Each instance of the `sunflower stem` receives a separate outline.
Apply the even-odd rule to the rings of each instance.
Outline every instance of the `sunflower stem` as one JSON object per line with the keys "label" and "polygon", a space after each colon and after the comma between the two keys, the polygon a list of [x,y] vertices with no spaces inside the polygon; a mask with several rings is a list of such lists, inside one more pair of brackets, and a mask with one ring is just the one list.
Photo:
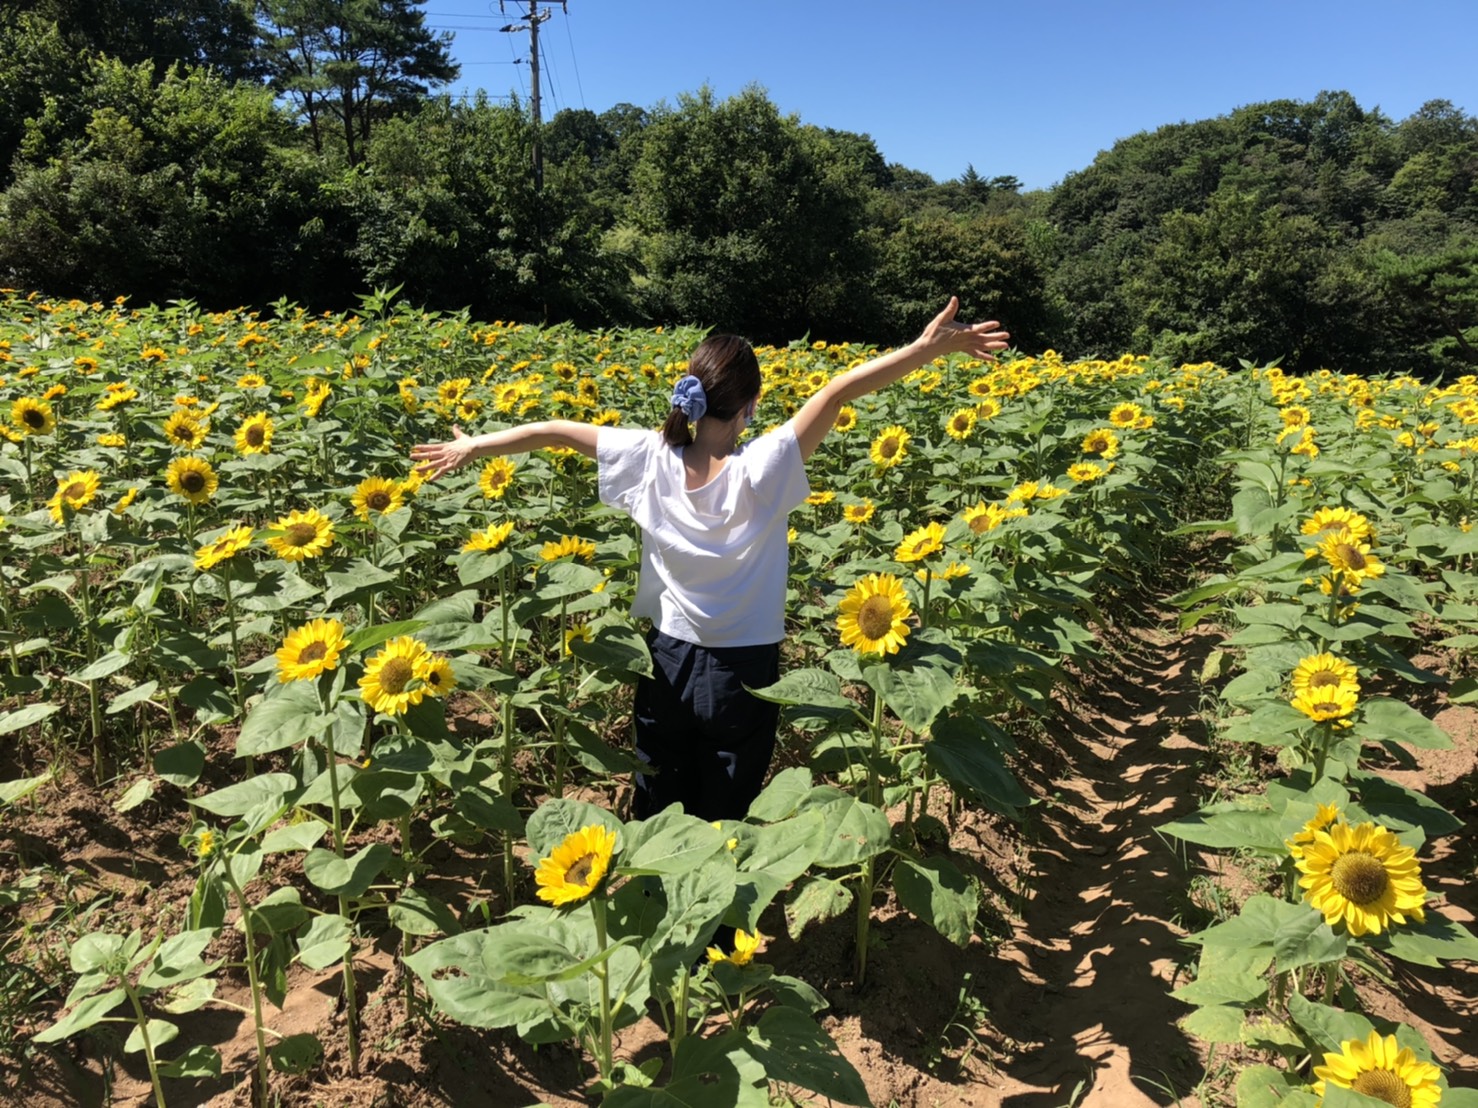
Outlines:
{"label": "sunflower stem", "polygon": [[[512,803],[515,795],[514,778],[514,710],[511,695],[504,693],[501,704],[502,730],[503,734],[501,787]],[[510,906],[513,902],[515,881],[514,862],[514,835],[510,832],[505,832],[503,846],[503,867],[504,889]]]}
{"label": "sunflower stem", "polygon": [[259,978],[252,910],[231,868],[230,859],[224,859],[221,868],[239,906],[246,947],[246,967],[250,992],[252,997],[252,1013],[258,1052],[257,1064],[258,1072],[258,1101],[262,1108],[267,1108],[269,1091],[268,1059],[265,1036],[265,1026],[262,1013],[262,986]]}
{"label": "sunflower stem", "polygon": [[[609,960],[604,960],[592,970],[597,974],[601,988],[600,1024],[597,1061],[601,1077],[607,1081],[611,1078],[613,1070],[613,1035],[609,980]],[[598,889],[591,900],[597,935],[597,953],[603,953],[607,947],[606,903],[602,890]]]}
{"label": "sunflower stem", "polygon": [[685,964],[681,971],[678,994],[675,1000],[674,1020],[670,1035],[672,1052],[676,1053],[688,1032],[688,1021],[689,991],[691,976],[691,969]]}
{"label": "sunflower stem", "polygon": [[871,904],[874,888],[873,858],[868,858],[862,864],[857,900],[856,931],[856,983],[859,990],[865,983],[867,964]]}
{"label": "sunflower stem", "polygon": [[[89,665],[97,659],[97,648],[85,545],[78,539],[77,550],[79,593],[85,624],[86,655]],[[105,775],[105,762],[103,746],[103,725],[99,695],[96,680],[87,681],[89,715],[93,753],[93,771],[95,784],[101,785]]]}
{"label": "sunflower stem", "polygon": [[224,592],[232,654],[231,658],[233,680],[236,697],[236,705],[238,713],[244,712],[245,699],[241,682],[240,668],[240,654],[233,597],[230,582],[230,570],[229,565],[223,567],[220,575]]}
{"label": "sunflower stem", "polygon": [[125,977],[123,987],[134,1010],[152,1085],[157,1108],[166,1108],[162,1085],[153,1047],[148,1030],[148,1019],[135,988]]}
{"label": "sunflower stem", "polygon": [[1315,754],[1311,785],[1316,784],[1323,776],[1330,741],[1333,729],[1333,721],[1325,720],[1320,723],[1318,729],[1318,744]]}

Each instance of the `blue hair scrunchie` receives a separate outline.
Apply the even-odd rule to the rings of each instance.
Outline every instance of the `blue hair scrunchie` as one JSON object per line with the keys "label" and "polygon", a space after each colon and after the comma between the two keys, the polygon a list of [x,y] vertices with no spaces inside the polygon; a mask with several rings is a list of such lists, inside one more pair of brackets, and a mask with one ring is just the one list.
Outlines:
{"label": "blue hair scrunchie", "polygon": [[680,379],[674,388],[671,400],[672,406],[681,410],[690,422],[696,422],[704,416],[707,410],[707,401],[706,394],[701,382],[697,377],[690,374]]}

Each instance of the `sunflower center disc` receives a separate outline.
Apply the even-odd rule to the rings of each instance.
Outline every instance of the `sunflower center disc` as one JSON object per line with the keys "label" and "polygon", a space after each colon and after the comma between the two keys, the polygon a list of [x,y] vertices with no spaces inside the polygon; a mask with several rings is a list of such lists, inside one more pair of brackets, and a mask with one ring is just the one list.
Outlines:
{"label": "sunflower center disc", "polygon": [[1351,571],[1358,573],[1366,568],[1366,559],[1360,551],[1349,543],[1339,543],[1336,547],[1337,552],[1344,563],[1348,566]]}
{"label": "sunflower center disc", "polygon": [[327,655],[327,645],[322,642],[313,642],[301,651],[298,659],[300,664],[319,661]]}
{"label": "sunflower center disc", "polygon": [[366,499],[367,505],[372,509],[382,512],[386,511],[390,502],[390,498],[389,494],[382,492],[376,492],[369,495]]}
{"label": "sunflower center disc", "polygon": [[898,452],[900,444],[896,438],[891,438],[884,441],[880,446],[880,452],[883,457],[888,458],[894,457]]}
{"label": "sunflower center disc", "polygon": [[388,694],[395,695],[401,694],[414,675],[412,664],[403,658],[391,658],[380,668],[378,675],[379,686]]}
{"label": "sunflower center disc", "polygon": [[245,438],[248,444],[253,447],[261,447],[265,440],[265,435],[264,428],[259,425],[253,425],[247,429]]}
{"label": "sunflower center disc", "polygon": [[1331,670],[1322,670],[1312,675],[1309,680],[1309,687],[1314,688],[1338,687],[1340,681],[1339,676]]}
{"label": "sunflower center disc", "polygon": [[857,626],[869,640],[878,640],[884,638],[893,626],[893,611],[891,601],[884,596],[874,595],[864,601],[857,612]]}
{"label": "sunflower center disc", "polygon": [[63,491],[63,499],[74,502],[79,501],[85,496],[86,488],[82,482],[73,482]]}
{"label": "sunflower center disc", "polygon": [[191,471],[184,474],[180,479],[180,486],[189,493],[194,494],[201,492],[204,488],[206,483],[203,475],[195,471]]}
{"label": "sunflower center disc", "polygon": [[312,524],[304,523],[296,523],[287,528],[284,536],[292,547],[304,547],[310,544],[317,536],[317,530]]}
{"label": "sunflower center disc", "polygon": [[565,879],[568,884],[587,885],[594,865],[595,855],[587,853],[575,861],[566,872]]}
{"label": "sunflower center disc", "polygon": [[33,409],[25,411],[23,418],[25,423],[30,427],[39,429],[45,426],[45,418],[43,412]]}
{"label": "sunflower center disc", "polygon": [[1382,862],[1370,854],[1359,851],[1351,851],[1340,856],[1331,867],[1331,881],[1336,891],[1348,901],[1362,907],[1378,901],[1389,887],[1389,877]]}
{"label": "sunflower center disc", "polygon": [[1409,1086],[1393,1071],[1383,1068],[1362,1072],[1352,1084],[1353,1090],[1400,1108],[1411,1108],[1412,1102]]}

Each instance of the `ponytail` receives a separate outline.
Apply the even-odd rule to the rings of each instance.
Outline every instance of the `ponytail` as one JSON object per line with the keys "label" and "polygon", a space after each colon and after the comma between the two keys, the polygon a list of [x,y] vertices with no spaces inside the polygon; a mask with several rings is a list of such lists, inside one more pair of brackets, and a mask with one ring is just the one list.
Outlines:
{"label": "ponytail", "polygon": [[[747,340],[733,335],[714,335],[705,340],[690,355],[687,373],[674,390],[672,406],[659,431],[664,442],[675,449],[693,443],[692,425],[705,416],[724,421],[734,418],[761,392],[762,377],[756,355]],[[695,394],[702,399],[701,407],[692,404]]]}
{"label": "ponytail", "polygon": [[669,447],[678,448],[691,444],[693,440],[692,428],[685,413],[679,407],[673,407],[661,427],[659,432],[663,440]]}

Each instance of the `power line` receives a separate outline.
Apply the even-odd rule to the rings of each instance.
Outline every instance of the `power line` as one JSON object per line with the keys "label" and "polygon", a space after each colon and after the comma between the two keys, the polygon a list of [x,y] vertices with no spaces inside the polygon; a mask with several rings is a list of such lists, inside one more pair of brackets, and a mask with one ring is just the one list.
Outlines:
{"label": "power line", "polygon": [[570,30],[570,21],[566,10],[564,23],[566,27],[567,39],[574,68],[577,82],[577,87],[583,108],[588,108],[585,99],[576,55]]}
{"label": "power line", "polygon": [[540,55],[542,62],[549,70],[551,95],[555,102],[556,113],[561,109],[560,96],[557,86],[556,74],[547,51],[540,45]]}

